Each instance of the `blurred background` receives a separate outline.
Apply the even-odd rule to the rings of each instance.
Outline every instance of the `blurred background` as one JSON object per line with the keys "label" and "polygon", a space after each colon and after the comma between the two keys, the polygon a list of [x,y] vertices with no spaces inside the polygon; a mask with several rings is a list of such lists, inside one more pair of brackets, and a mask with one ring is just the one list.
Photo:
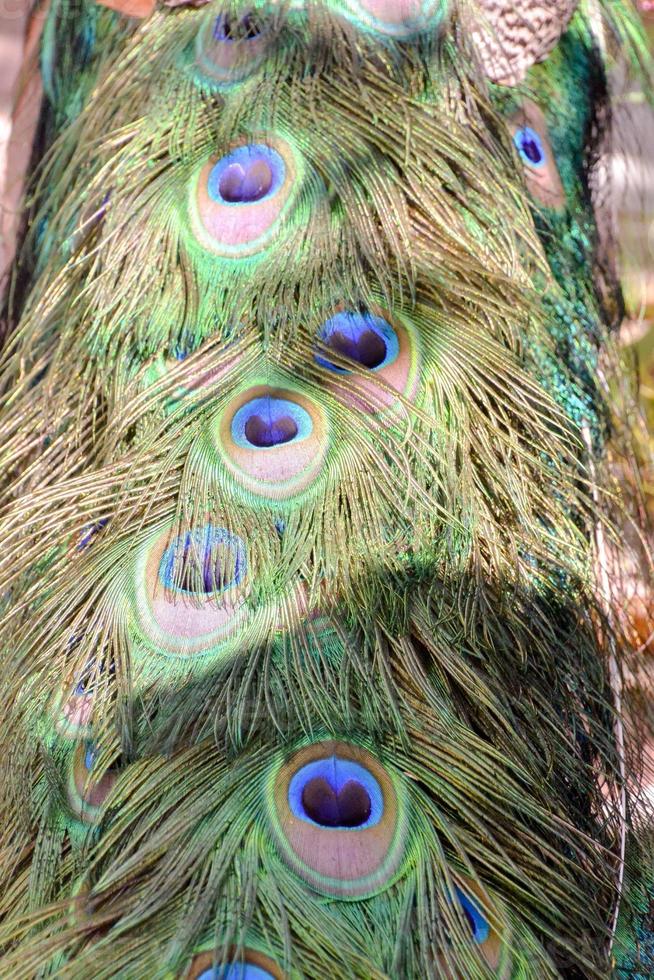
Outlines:
{"label": "blurred background", "polygon": [[36,53],[41,14],[30,16],[30,9],[35,7],[33,0],[0,0],[0,296],[2,291],[3,274],[13,255],[19,219],[24,174],[27,168],[40,105],[41,91],[36,64]]}
{"label": "blurred background", "polygon": [[[647,416],[650,433],[654,439],[654,110],[646,104],[642,94],[632,89],[625,92],[620,108],[619,132],[625,134],[621,151],[616,149],[613,169],[618,195],[618,211],[621,241],[621,259],[626,300],[630,318],[623,332],[626,347],[637,355],[642,403]],[[654,0],[642,0],[641,9],[647,26],[651,48],[654,52]],[[650,494],[654,495],[654,486],[649,486]]]}

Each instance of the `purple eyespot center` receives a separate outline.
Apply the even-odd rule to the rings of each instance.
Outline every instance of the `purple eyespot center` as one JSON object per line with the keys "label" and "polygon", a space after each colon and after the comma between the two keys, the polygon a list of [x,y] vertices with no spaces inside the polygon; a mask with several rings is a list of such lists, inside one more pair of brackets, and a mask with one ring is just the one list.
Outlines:
{"label": "purple eyespot center", "polygon": [[261,29],[252,13],[247,13],[239,18],[224,13],[217,16],[214,24],[213,33],[214,40],[218,42],[225,42],[248,41],[257,38],[261,33]]}
{"label": "purple eyespot center", "polygon": [[531,162],[537,164],[542,162],[543,157],[541,149],[534,140],[526,138],[522,143],[522,148],[523,152]]}
{"label": "purple eyespot center", "polygon": [[[399,353],[399,343],[397,334],[391,325],[385,320],[368,312],[348,311],[341,311],[325,322],[318,331],[318,339],[322,345],[333,352],[370,370],[377,370],[394,362]],[[330,370],[342,373],[348,369],[343,366],[334,364],[328,360],[325,354],[315,354],[317,362]]]}
{"label": "purple eyespot center", "polygon": [[291,441],[297,436],[298,426],[295,420],[289,416],[282,416],[276,419],[267,418],[255,413],[245,423],[244,433],[247,440],[254,446],[258,448],[265,448],[284,444]]}
{"label": "purple eyespot center", "polygon": [[263,160],[255,160],[248,164],[233,163],[225,169],[219,180],[219,193],[227,203],[253,203],[262,199],[269,193],[273,182],[273,173],[267,161]]}
{"label": "purple eyespot center", "polygon": [[220,159],[212,166],[207,179],[207,191],[211,200],[219,204],[236,206],[252,205],[276,194],[283,185],[286,178],[286,166],[280,153],[265,144],[247,144],[234,149]]}
{"label": "purple eyespot center", "polygon": [[318,776],[310,780],[305,786],[302,793],[302,804],[308,816],[316,823],[325,827],[345,827],[349,828],[358,827],[366,823],[371,813],[371,802],[369,794],[362,784],[352,779],[347,781],[340,790],[334,789],[326,779]]}
{"label": "purple eyespot center", "polygon": [[341,331],[337,330],[330,335],[326,345],[332,350],[370,369],[378,367],[386,358],[387,349],[383,338],[371,330],[366,330],[358,337],[349,336]]}
{"label": "purple eyespot center", "polygon": [[311,434],[313,427],[311,416],[301,405],[288,399],[269,395],[263,395],[246,402],[235,414],[231,424],[232,437],[236,444],[244,448],[263,450],[305,439]]}
{"label": "purple eyespot center", "polygon": [[545,162],[546,155],[542,139],[537,132],[528,126],[517,131],[514,138],[515,144],[523,161],[527,164],[534,167],[541,167]]}

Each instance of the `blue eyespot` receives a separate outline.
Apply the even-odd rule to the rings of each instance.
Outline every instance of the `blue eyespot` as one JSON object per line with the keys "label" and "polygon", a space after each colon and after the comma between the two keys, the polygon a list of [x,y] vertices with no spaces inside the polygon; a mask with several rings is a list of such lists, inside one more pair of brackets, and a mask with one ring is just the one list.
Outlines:
{"label": "blue eyespot", "polygon": [[207,189],[209,197],[217,204],[242,205],[252,204],[274,196],[283,185],[286,177],[286,165],[281,155],[271,147],[261,144],[255,144],[238,147],[215,163],[208,176]]}
{"label": "blue eyespot", "polygon": [[463,911],[466,919],[471,927],[472,937],[476,944],[481,945],[486,942],[490,934],[490,925],[478,906],[475,904],[463,890],[455,886],[456,895]]}
{"label": "blue eyespot", "polygon": [[272,973],[257,965],[249,963],[242,964],[229,964],[221,968],[211,968],[202,972],[195,980],[274,980]]}
{"label": "blue eyespot", "polygon": [[225,591],[239,584],[244,577],[247,565],[245,544],[239,537],[222,528],[209,525],[202,528],[194,528],[174,540],[163,554],[159,569],[159,578],[166,589],[187,594],[211,594]]}
{"label": "blue eyespot", "polygon": [[381,820],[384,810],[382,790],[376,778],[363,766],[351,760],[333,756],[307,763],[290,780],[288,790],[289,807],[294,815],[304,821],[323,828],[360,830],[375,826]]}
{"label": "blue eyespot", "polygon": [[196,36],[195,51],[195,62],[200,82],[226,87],[230,87],[243,81],[252,75],[263,61],[270,41],[264,19],[259,18],[255,12],[247,12],[241,15],[230,11],[224,11],[217,14],[210,12],[204,20]]}
{"label": "blue eyespot", "polygon": [[76,549],[78,551],[84,550],[91,542],[94,537],[108,524],[108,518],[103,518],[94,523],[87,525],[82,531]]}
{"label": "blue eyespot", "polygon": [[97,758],[98,753],[96,747],[90,743],[86,748],[84,759],[84,765],[86,770],[89,771],[92,769]]}
{"label": "blue eyespot", "polygon": [[530,127],[524,127],[516,131],[514,138],[514,143],[524,164],[532,168],[539,169],[546,164],[547,156],[543,141],[539,134]]}
{"label": "blue eyespot", "polygon": [[[368,312],[347,311],[337,313],[323,324],[318,333],[320,343],[342,357],[347,358],[368,369],[378,371],[393,363],[399,354],[399,340],[393,327],[385,320]],[[323,353],[314,355],[316,362],[333,372],[348,373],[346,368],[335,365]]]}
{"label": "blue eyespot", "polygon": [[242,448],[263,450],[293,442],[298,442],[309,437],[313,430],[313,423],[310,415],[302,406],[287,399],[264,395],[247,402],[235,413],[231,425],[231,432],[234,442]]}

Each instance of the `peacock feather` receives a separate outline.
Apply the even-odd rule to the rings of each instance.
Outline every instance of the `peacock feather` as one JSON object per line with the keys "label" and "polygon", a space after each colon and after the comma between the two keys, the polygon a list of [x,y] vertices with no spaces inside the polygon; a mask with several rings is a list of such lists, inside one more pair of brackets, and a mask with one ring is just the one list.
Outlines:
{"label": "peacock feather", "polygon": [[1,362],[0,636],[6,777],[2,782],[0,974],[7,977],[182,978],[235,980],[608,977],[615,966],[625,977],[647,915],[652,862],[646,808],[639,803],[637,696],[628,697],[622,681],[631,664],[628,629],[607,588],[607,556],[637,537],[638,516],[616,462],[632,458],[625,419],[633,411],[615,336],[623,313],[605,185],[615,62],[625,58],[648,92],[654,83],[641,26],[628,0],[397,0],[169,2],[138,21],[88,1],[55,0],[43,36],[45,152],[33,174],[29,227],[5,315],[12,327]]}

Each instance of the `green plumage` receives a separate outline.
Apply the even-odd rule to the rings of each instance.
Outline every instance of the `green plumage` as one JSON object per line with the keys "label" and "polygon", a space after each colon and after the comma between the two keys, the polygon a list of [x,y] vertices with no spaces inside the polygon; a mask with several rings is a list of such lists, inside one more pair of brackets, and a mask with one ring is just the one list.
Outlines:
{"label": "green plumage", "polygon": [[596,182],[611,125],[608,73],[616,39],[650,86],[651,70],[633,11],[626,3],[582,3],[552,52],[519,45],[529,70],[515,85],[490,83],[470,29],[472,3],[421,3],[411,15],[366,3],[164,7],[137,26],[90,4],[79,16],[89,52],[77,55],[69,13],[59,3],[52,10],[43,48],[51,127],[61,129],[34,178],[34,212],[23,254],[32,286],[7,313],[18,321],[3,353],[0,455],[6,503],[0,515],[2,697],[9,776],[0,790],[4,827],[0,973],[12,976],[307,978],[607,976],[643,925],[622,886],[625,835],[646,882],[649,846],[645,811],[636,809],[636,751],[620,676],[628,657],[622,622],[604,587],[606,559],[629,505],[614,477],[615,458],[630,451],[611,387],[620,370],[612,336],[621,316],[621,298]]}

